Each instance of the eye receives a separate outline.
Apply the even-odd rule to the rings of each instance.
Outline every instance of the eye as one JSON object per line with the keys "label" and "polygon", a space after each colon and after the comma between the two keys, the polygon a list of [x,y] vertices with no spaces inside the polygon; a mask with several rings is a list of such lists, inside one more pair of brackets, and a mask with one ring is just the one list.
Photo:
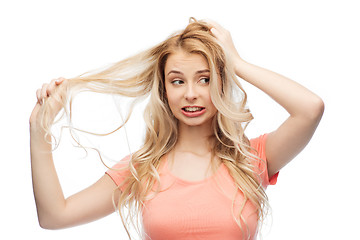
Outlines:
{"label": "eye", "polygon": [[183,84],[185,82],[182,80],[177,79],[170,82],[173,83],[171,84],[178,85]]}
{"label": "eye", "polygon": [[199,82],[204,84],[208,84],[210,80],[210,78],[201,78],[199,81]]}

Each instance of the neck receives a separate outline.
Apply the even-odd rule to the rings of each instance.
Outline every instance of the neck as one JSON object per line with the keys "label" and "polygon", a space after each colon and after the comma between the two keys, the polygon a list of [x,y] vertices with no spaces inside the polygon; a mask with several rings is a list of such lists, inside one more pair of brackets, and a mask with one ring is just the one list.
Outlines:
{"label": "neck", "polygon": [[179,133],[178,140],[176,144],[176,148],[180,151],[191,152],[198,155],[204,155],[211,152],[213,140],[212,139],[213,131],[210,124],[199,126],[190,126],[183,124],[179,123]]}

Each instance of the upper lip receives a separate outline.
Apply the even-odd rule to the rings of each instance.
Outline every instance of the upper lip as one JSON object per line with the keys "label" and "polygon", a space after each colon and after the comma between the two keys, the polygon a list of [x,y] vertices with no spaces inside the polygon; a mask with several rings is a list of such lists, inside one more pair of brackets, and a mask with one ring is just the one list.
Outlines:
{"label": "upper lip", "polygon": [[193,105],[195,106],[186,106],[182,107],[182,109],[187,108],[195,108],[193,107],[200,108],[206,108],[201,106],[197,106]]}

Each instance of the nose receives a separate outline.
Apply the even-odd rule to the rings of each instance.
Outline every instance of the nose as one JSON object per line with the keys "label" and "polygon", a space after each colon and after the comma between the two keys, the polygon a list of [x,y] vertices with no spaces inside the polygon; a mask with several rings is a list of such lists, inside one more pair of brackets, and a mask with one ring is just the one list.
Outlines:
{"label": "nose", "polygon": [[196,88],[197,87],[192,84],[187,84],[184,96],[186,100],[191,101],[193,101],[197,99],[198,97],[198,92]]}

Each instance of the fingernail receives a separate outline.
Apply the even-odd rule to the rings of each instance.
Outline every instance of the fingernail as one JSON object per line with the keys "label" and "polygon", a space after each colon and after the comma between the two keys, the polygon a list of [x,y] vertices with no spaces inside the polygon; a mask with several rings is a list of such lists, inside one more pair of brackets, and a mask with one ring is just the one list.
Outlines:
{"label": "fingernail", "polygon": [[56,79],[55,82],[57,83],[61,83],[63,80],[61,77],[60,79]]}

